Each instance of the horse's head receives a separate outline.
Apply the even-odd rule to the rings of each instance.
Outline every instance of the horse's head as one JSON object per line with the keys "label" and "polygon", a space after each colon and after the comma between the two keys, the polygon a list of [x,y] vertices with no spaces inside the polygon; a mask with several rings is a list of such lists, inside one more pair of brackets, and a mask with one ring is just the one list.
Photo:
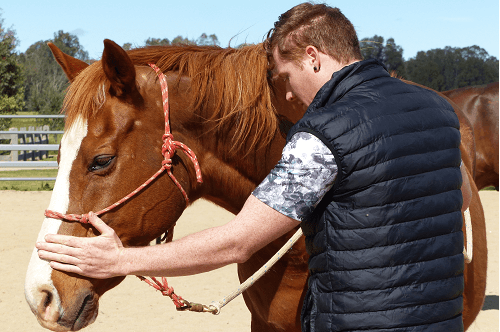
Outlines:
{"label": "horse's head", "polygon": [[[60,146],[58,175],[48,209],[63,214],[84,214],[110,206],[134,190],[159,170],[162,165],[162,136],[165,130],[165,118],[163,112],[160,86],[155,72],[149,66],[134,66],[126,52],[113,42],[106,41],[101,61],[88,65],[63,53],[53,45],[49,45],[71,83],[65,102],[66,120],[66,129]],[[46,261],[40,260],[34,249],[28,269],[25,285],[25,297],[42,326],[55,330],[78,330],[93,322],[98,314],[98,299],[106,291],[120,283],[124,278],[115,278],[104,280],[91,279],[52,270]],[[155,181],[127,202],[100,217],[114,229],[125,245],[146,245],[153,239],[171,228],[186,206],[184,196],[167,174],[162,173]],[[97,235],[93,228],[77,222],[68,222],[46,217],[37,240],[42,242],[47,233],[56,233],[84,237]],[[194,195],[196,184],[193,165],[182,153],[177,153],[172,159],[172,172],[190,197]],[[171,115],[173,133],[176,140],[181,141],[196,151],[197,143],[183,136],[183,126],[196,127],[196,120],[188,112],[184,111]],[[177,109],[186,110],[184,97],[183,80],[176,80],[170,101],[171,105]]]}
{"label": "horse's head", "polygon": [[[63,53],[53,45],[48,45],[71,82],[65,101],[66,127],[59,153],[59,171],[49,208],[55,214],[82,214],[103,209],[123,198],[157,172],[162,164],[162,137],[165,132],[165,119],[162,106],[162,95],[157,75],[147,63],[156,63],[168,77],[171,131],[175,140],[183,143],[195,152],[202,168],[203,185],[197,185],[195,170],[191,161],[184,153],[177,153],[171,158],[172,172],[191,201],[203,197],[237,214],[256,185],[263,179],[278,160],[285,141],[279,131],[285,132],[289,123],[300,118],[300,106],[284,100],[285,83],[269,84],[268,62],[261,45],[248,46],[241,49],[189,46],[154,47],[137,49],[126,52],[113,42],[106,40],[102,60],[89,65]],[[34,250],[29,266],[25,286],[26,300],[43,326],[56,330],[77,330],[90,324],[96,317],[99,297],[123,279],[95,280],[52,270],[47,262],[40,260]],[[167,174],[163,174],[138,194],[100,217],[114,229],[125,245],[145,245],[172,227],[186,206],[184,196]],[[46,233],[57,233],[83,237],[96,235],[92,227],[76,223],[46,217],[37,241],[43,241]]]}

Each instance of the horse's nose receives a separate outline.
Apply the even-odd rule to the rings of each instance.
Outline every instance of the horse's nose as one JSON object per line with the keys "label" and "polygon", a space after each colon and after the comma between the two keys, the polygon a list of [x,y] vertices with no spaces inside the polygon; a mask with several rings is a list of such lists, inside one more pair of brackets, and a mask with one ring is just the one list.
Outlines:
{"label": "horse's nose", "polygon": [[36,291],[31,292],[29,297],[27,297],[30,307],[40,324],[44,327],[54,331],[69,331],[68,327],[62,326],[60,324],[61,308],[58,299],[57,292],[53,288],[48,285],[44,285],[39,287]]}
{"label": "horse's nose", "polygon": [[58,300],[57,293],[55,294],[48,289],[44,289],[39,292],[35,312],[40,324],[44,327],[54,331],[78,331],[94,321],[97,315],[98,307],[96,298],[96,294],[89,290],[81,290],[75,293],[73,298],[63,309]]}

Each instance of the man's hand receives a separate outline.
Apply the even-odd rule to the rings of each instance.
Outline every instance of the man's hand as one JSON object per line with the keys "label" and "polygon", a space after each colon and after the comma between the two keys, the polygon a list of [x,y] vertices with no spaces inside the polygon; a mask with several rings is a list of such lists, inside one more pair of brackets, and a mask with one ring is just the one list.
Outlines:
{"label": "man's hand", "polygon": [[52,234],[45,235],[45,242],[36,242],[39,258],[49,261],[52,268],[67,272],[76,273],[88,277],[102,279],[123,275],[120,271],[120,258],[124,248],[120,240],[114,231],[92,212],[89,212],[89,222],[102,234],[96,237],[76,237],[64,235]]}

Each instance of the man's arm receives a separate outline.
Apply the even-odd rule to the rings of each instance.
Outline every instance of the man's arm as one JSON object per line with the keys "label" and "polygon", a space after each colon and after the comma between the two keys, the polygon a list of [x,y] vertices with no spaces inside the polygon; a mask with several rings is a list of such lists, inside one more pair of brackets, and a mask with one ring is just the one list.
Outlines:
{"label": "man's arm", "polygon": [[107,278],[126,275],[165,276],[178,276],[189,275],[206,272],[233,263],[240,263],[245,261],[254,253],[272,241],[296,227],[299,222],[274,210],[251,195],[246,202],[240,213],[231,221],[225,225],[208,229],[169,243],[155,246],[124,248],[113,230],[93,214],[90,220],[93,226],[101,232],[100,236],[90,238],[76,237],[54,234],[47,235],[44,242],[37,243],[39,257],[51,261],[51,267],[62,271],[71,272],[94,278]]}
{"label": "man's arm", "polygon": [[320,139],[309,133],[299,132],[294,135],[284,148],[282,159],[248,199],[240,213],[230,222],[224,226],[208,229],[164,245],[147,247],[125,248],[113,230],[94,215],[90,215],[90,223],[102,234],[98,237],[86,238],[57,235],[46,235],[46,242],[37,243],[40,258],[49,260],[52,267],[59,270],[76,273],[95,278],[107,278],[120,275],[139,274],[150,276],[174,276],[189,275],[209,271],[231,263],[240,263],[245,261],[254,253],[275,239],[291,230],[309,215],[332,187],[337,173],[337,167],[332,152],[324,145]]}

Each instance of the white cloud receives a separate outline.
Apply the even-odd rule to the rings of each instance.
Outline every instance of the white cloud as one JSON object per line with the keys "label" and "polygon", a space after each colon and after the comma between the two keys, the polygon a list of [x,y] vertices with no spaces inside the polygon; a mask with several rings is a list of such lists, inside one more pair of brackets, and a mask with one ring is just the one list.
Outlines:
{"label": "white cloud", "polygon": [[74,30],[70,32],[70,33],[79,37],[83,36],[88,33],[84,30],[80,28],[78,28]]}

